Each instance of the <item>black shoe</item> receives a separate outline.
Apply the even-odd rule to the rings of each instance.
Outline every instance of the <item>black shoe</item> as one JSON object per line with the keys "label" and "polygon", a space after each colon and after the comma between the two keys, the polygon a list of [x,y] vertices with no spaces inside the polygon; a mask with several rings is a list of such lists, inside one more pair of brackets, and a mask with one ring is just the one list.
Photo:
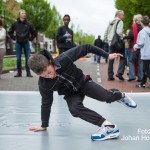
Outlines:
{"label": "black shoe", "polygon": [[22,73],[18,73],[13,77],[22,77]]}
{"label": "black shoe", "polygon": [[135,86],[138,88],[145,88],[145,85],[144,84],[140,84]]}
{"label": "black shoe", "polygon": [[133,79],[128,79],[129,82],[135,80],[135,78]]}
{"label": "black shoe", "polygon": [[27,77],[34,77],[30,74],[32,73],[27,73]]}
{"label": "black shoe", "polygon": [[108,78],[108,81],[112,81],[116,79],[112,77],[113,78]]}
{"label": "black shoe", "polygon": [[117,74],[116,73],[116,77],[117,77],[121,80],[123,81],[125,79],[121,76],[123,75]]}
{"label": "black shoe", "polygon": [[143,80],[139,80],[138,78],[137,82],[141,82]]}

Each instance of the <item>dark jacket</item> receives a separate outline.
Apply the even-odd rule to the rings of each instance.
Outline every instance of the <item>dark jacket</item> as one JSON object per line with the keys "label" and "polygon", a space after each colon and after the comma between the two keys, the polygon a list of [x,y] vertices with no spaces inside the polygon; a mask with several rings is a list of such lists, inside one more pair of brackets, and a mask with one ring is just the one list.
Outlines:
{"label": "dark jacket", "polygon": [[101,49],[95,46],[89,45],[88,44],[86,45],[78,46],[71,49],[63,53],[54,59],[54,63],[58,68],[56,71],[58,75],[57,77],[53,79],[40,77],[39,80],[39,87],[40,93],[42,97],[41,116],[42,123],[42,127],[47,127],[48,125],[51,108],[51,107],[53,100],[53,91],[58,91],[59,96],[60,95],[64,95],[66,96],[71,93],[79,92],[82,87],[82,86],[87,80],[84,79],[85,75],[83,73],[81,69],[77,68],[74,62],[81,57],[82,57],[88,54],[89,53],[93,53],[102,56],[106,58],[108,57],[108,53],[107,53]]}
{"label": "dark jacket", "polygon": [[[132,27],[129,33],[130,34],[126,36],[122,39],[128,39],[129,43],[129,48],[133,48],[134,44],[134,38],[133,29]],[[138,24],[136,24],[137,26],[138,34],[139,32],[142,28],[142,26]]]}
{"label": "dark jacket", "polygon": [[[30,23],[25,20],[23,22],[18,18],[16,22],[14,22],[10,28],[8,33],[10,37],[14,40],[15,40],[19,43],[27,43],[28,41],[32,41],[36,36],[36,32],[34,27],[33,27],[31,23]],[[15,36],[14,33],[14,32],[16,32]]]}
{"label": "dark jacket", "polygon": [[[58,49],[66,49],[67,50],[74,47],[73,35],[73,31],[68,27],[66,26],[62,26],[60,27],[59,27],[57,31],[56,36],[57,45]],[[68,34],[72,35],[72,37],[69,41],[66,36],[64,35]]]}
{"label": "dark jacket", "polygon": [[94,41],[94,45],[100,48],[103,48],[103,41],[99,38]]}

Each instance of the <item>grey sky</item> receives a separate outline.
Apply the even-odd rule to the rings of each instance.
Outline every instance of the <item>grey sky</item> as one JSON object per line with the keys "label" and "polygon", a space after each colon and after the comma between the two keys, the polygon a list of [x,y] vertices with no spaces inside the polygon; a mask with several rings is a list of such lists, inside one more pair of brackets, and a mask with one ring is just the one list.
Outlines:
{"label": "grey sky", "polygon": [[[69,14],[71,18],[71,24],[72,22],[75,26],[76,29],[78,26],[85,32],[89,34],[92,34],[96,36],[101,35],[103,39],[103,37],[104,33],[108,24],[114,17],[116,11],[115,6],[115,0],[46,0],[49,2],[53,5],[55,5],[58,11],[62,16],[62,18],[65,14]],[[20,1],[22,0],[17,0]]]}
{"label": "grey sky", "polygon": [[80,29],[84,30],[82,31],[84,32],[95,35],[96,37],[100,34],[102,37],[103,38],[104,33],[108,24],[114,17],[116,11],[115,6],[115,0],[48,0],[51,4],[56,6],[57,9],[63,17],[64,14],[69,14],[71,17],[71,24],[72,22],[75,26],[76,28],[79,24]]}

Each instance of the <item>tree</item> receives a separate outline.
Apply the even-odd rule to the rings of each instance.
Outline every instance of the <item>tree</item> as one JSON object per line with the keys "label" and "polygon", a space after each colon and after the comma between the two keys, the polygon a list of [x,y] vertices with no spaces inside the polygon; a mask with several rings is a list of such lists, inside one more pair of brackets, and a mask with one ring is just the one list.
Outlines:
{"label": "tree", "polygon": [[[21,4],[21,8],[26,10],[27,14],[28,21],[32,23],[35,28],[38,34],[38,32],[45,32],[47,29],[52,19],[52,15],[53,15],[52,11],[50,7],[50,5],[47,1],[43,0],[23,0]],[[36,49],[37,51],[38,39],[38,35],[36,38]]]}
{"label": "tree", "polygon": [[131,25],[133,21],[133,17],[135,14],[139,14],[146,15],[150,16],[150,9],[149,11],[150,5],[149,0],[127,0],[129,1],[125,0],[116,0],[116,8],[119,9],[124,10],[125,14],[124,25],[125,30],[126,30],[132,27],[131,26]]}
{"label": "tree", "polygon": [[[0,9],[1,19],[2,17],[4,24],[4,28],[6,29],[6,33],[7,31],[10,26],[14,21],[16,17],[16,12],[17,12],[19,8],[19,4],[14,0],[0,0]],[[6,46],[6,54],[13,54],[13,44],[11,39],[7,36],[6,43],[7,43]],[[7,47],[9,44],[9,48]]]}
{"label": "tree", "polygon": [[95,38],[94,35],[90,35],[86,33],[83,32],[79,27],[78,25],[77,30],[74,34],[74,41],[78,43],[79,44],[93,44]]}
{"label": "tree", "polygon": [[46,31],[45,32],[46,37],[53,39],[54,39],[53,42],[54,51],[56,51],[56,42],[55,38],[56,36],[56,32],[58,28],[61,24],[63,24],[61,16],[58,11],[57,11],[55,6],[53,6],[52,11],[52,18],[50,22]]}
{"label": "tree", "polygon": [[56,35],[56,32],[59,26],[63,24],[62,18],[58,11],[57,11],[55,6],[53,6],[52,11],[52,15],[51,22],[50,22],[48,27],[46,31],[45,30],[45,35],[50,38],[55,39]]}

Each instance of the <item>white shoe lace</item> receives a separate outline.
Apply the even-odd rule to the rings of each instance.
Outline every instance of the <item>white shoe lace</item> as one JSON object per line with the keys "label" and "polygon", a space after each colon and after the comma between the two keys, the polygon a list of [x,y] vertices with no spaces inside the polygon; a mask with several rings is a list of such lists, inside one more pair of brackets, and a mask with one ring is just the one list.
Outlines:
{"label": "white shoe lace", "polygon": [[126,103],[131,104],[132,104],[133,100],[129,97],[128,97],[126,94],[124,99]]}
{"label": "white shoe lace", "polygon": [[106,127],[103,126],[101,127],[97,130],[96,134],[105,134],[106,132]]}

